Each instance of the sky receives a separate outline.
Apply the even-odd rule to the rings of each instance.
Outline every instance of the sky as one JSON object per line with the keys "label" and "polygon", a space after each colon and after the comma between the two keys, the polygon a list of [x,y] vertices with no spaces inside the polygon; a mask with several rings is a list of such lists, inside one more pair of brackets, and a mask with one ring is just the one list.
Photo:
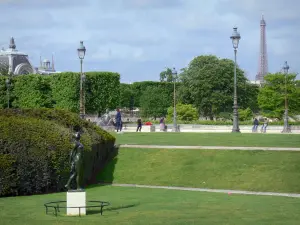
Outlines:
{"label": "sky", "polygon": [[253,81],[258,70],[259,44],[260,38],[260,21],[262,13],[267,23],[266,31],[269,72],[279,72],[283,65],[284,61],[288,61],[291,72],[300,72],[300,47],[299,43],[300,35],[300,1],[292,0],[211,0],[207,1],[199,0],[71,0],[0,0],[0,48],[9,46],[9,38],[13,35],[18,50],[27,53],[33,65],[38,66],[40,56],[50,59],[53,53],[55,60],[55,68],[59,71],[80,71],[80,66],[77,51],[81,39],[87,49],[84,61],[84,71],[113,71],[121,74],[121,82],[127,83],[146,80],[158,80],[160,72],[166,67],[176,67],[178,71],[187,65],[195,56],[212,54],[222,58],[234,59],[232,44],[230,38],[234,26],[237,26],[241,36],[237,58],[238,64],[246,72],[247,78]]}

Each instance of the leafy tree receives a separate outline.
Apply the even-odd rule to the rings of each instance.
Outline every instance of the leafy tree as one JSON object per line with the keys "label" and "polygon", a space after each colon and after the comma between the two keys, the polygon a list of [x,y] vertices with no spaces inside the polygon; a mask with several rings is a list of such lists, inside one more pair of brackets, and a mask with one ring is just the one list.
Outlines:
{"label": "leafy tree", "polygon": [[[131,103],[133,98],[134,101],[134,93],[132,87],[132,85],[130,84],[121,83],[120,86],[120,101],[119,106],[122,108],[126,107],[127,108],[131,108]],[[134,107],[134,103],[133,101],[133,105]]]}
{"label": "leafy tree", "polygon": [[[285,75],[281,73],[277,73],[273,74],[269,74],[265,76],[265,82],[264,86],[260,89],[258,97],[258,102],[259,106],[263,111],[263,115],[271,117],[282,118],[285,108]],[[286,83],[288,103],[288,107],[290,115],[296,114],[300,112],[300,88],[298,85],[298,81],[296,81],[296,74],[288,74],[286,77]]]}
{"label": "leafy tree", "polygon": [[245,109],[240,109],[238,110],[239,114],[239,120],[241,121],[245,121],[249,120],[253,117],[253,113],[251,109],[249,107]]}
{"label": "leafy tree", "polygon": [[[179,103],[177,104],[176,105],[176,115],[178,120],[183,121],[193,121],[198,120],[199,117],[198,110],[190,104],[185,104]],[[173,118],[174,112],[174,106],[173,108],[172,106],[168,108],[167,115],[167,119],[170,120]]]}
{"label": "leafy tree", "polygon": [[[208,117],[211,119],[223,112],[228,112],[232,111],[233,100],[234,62],[228,59],[220,59],[212,55],[207,55],[205,56],[198,56],[191,61],[188,67],[183,72],[180,77],[182,82],[180,93],[181,95],[182,102],[195,105],[200,113],[204,116]],[[245,87],[247,84],[247,80],[242,70],[237,66],[237,81],[238,99],[240,107],[245,107],[248,103],[245,97],[247,94]]]}
{"label": "leafy tree", "polygon": [[168,113],[167,112],[168,107],[172,104],[172,95],[165,89],[161,87],[153,86],[151,88],[151,86],[146,88],[146,89],[142,94],[140,101],[141,112],[143,117],[154,117],[155,119],[158,117],[164,116]]}
{"label": "leafy tree", "polygon": [[[135,82],[131,85],[133,93],[134,99],[134,106],[137,107],[141,107],[140,101],[141,97],[146,89],[149,87],[158,87],[162,89],[170,95],[174,94],[173,93],[173,91],[174,83],[168,82],[147,81],[142,81],[144,82]],[[176,83],[177,89],[179,89],[180,83]]]}
{"label": "leafy tree", "polygon": [[170,68],[166,68],[165,70],[160,73],[160,81],[162,82],[166,81],[167,82],[173,82],[173,80],[172,69]]}

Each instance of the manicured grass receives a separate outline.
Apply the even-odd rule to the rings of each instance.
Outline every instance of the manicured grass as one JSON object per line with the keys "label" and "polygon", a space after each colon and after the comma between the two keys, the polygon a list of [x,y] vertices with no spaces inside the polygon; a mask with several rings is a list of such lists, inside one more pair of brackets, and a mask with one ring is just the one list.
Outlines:
{"label": "manicured grass", "polygon": [[156,133],[127,133],[115,135],[117,138],[117,142],[121,144],[134,144],[157,145],[162,145],[197,146],[237,146],[278,147],[300,147],[300,135],[294,134],[263,134],[259,133],[255,134],[250,134],[222,133],[171,133],[173,132],[165,133],[158,132]]}
{"label": "manicured grass", "polygon": [[119,183],[178,186],[240,190],[285,192],[300,193],[300,165],[299,160],[300,156],[300,152],[274,151],[224,151],[212,150],[150,149],[131,149],[125,148],[120,150],[118,158],[111,162],[99,176],[98,181]]}
{"label": "manicured grass", "polygon": [[93,211],[88,211],[89,215],[82,217],[68,217],[63,215],[63,211],[57,218],[53,215],[46,215],[43,205],[46,202],[56,200],[64,200],[66,195],[65,193],[24,197],[0,198],[0,211],[1,225],[51,225],[55,224],[60,225],[79,225],[83,224],[90,225],[98,224],[113,225],[143,225],[147,224],[156,225],[182,225],[186,224],[203,225],[213,225],[217,224],[228,225],[236,224],[241,225],[251,225],[255,224],[266,225],[294,225],[299,223],[300,219],[300,199],[283,197],[230,195],[218,193],[208,193],[168,190],[147,189],[112,187],[105,187],[87,188],[87,200],[93,199],[110,201],[112,205],[105,211],[103,216]]}

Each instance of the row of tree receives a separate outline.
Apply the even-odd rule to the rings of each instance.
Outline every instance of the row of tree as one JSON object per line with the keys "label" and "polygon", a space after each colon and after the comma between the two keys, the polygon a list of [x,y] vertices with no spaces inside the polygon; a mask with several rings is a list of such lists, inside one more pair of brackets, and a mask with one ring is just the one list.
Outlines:
{"label": "row of tree", "polygon": [[[233,104],[234,62],[228,59],[221,59],[213,55],[199,56],[193,59],[186,68],[183,68],[177,79],[173,77],[170,67],[160,73],[160,82],[138,82],[131,84],[121,84],[120,95],[120,107],[139,107],[143,117],[157,117],[169,115],[168,108],[174,105],[174,93],[173,89],[174,81],[176,82],[176,103],[180,103],[186,105],[186,109],[192,107],[196,109],[199,115],[212,119],[216,117],[230,118]],[[287,90],[287,96],[289,104],[289,111],[291,115],[300,113],[300,83],[296,79],[296,74],[288,74],[286,77],[283,73],[270,74],[265,77],[265,83],[261,86],[250,83],[243,70],[237,67],[237,79],[238,103],[240,110],[240,117],[246,119],[252,116],[252,113],[260,113],[266,116],[276,118],[281,118],[284,112],[285,90]]]}

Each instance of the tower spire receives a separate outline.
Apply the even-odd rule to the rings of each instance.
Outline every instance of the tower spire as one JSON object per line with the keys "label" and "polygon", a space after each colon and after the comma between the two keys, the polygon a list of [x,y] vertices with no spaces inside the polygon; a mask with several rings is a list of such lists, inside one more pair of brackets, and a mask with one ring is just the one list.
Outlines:
{"label": "tower spire", "polygon": [[9,48],[15,50],[16,48],[15,42],[13,37],[11,37],[10,40]]}
{"label": "tower spire", "polygon": [[268,61],[267,52],[266,33],[266,24],[263,13],[262,14],[260,22],[260,48],[258,72],[256,76],[256,81],[258,81],[261,83],[265,82],[264,81],[264,77],[268,72]]}
{"label": "tower spire", "polygon": [[40,68],[42,68],[42,56],[40,54]]}

